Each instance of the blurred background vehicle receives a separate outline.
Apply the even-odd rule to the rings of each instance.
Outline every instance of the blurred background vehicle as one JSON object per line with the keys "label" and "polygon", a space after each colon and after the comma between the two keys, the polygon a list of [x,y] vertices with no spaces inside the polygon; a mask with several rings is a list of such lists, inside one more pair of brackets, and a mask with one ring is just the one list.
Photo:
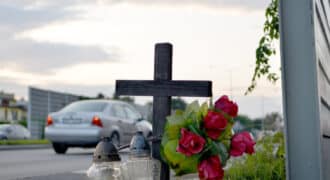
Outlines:
{"label": "blurred background vehicle", "polygon": [[142,131],[145,137],[150,137],[152,134],[152,125],[147,121],[143,119],[141,115],[134,107],[127,103],[119,101],[109,100],[85,100],[72,103],[57,112],[51,113],[48,115],[45,129],[45,136],[52,142],[53,148],[56,153],[63,154],[66,152],[69,147],[95,147],[101,138],[102,137],[110,137],[113,143],[117,146],[128,143],[136,131]]}
{"label": "blurred background vehicle", "polygon": [[4,125],[0,125],[0,138],[1,140],[12,139],[29,139],[31,136],[30,132],[24,127],[22,125],[16,124],[2,124]]}

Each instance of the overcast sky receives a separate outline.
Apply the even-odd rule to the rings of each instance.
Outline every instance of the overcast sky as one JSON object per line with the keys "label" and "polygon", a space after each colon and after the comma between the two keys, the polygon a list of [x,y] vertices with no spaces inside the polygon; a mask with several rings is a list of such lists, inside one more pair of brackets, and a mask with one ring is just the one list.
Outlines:
{"label": "overcast sky", "polygon": [[[254,66],[255,49],[262,31],[262,27],[264,20],[264,10],[269,1],[263,0],[126,0],[0,0],[0,7],[0,74],[0,90],[13,93],[18,97],[27,97],[27,86],[32,86],[64,92],[93,96],[100,92],[110,96],[114,90],[115,79],[153,79],[153,68],[154,44],[158,42],[171,42],[174,46],[173,69],[173,79],[182,80],[213,80],[213,93],[216,98],[223,94],[231,95],[240,105],[240,112],[255,117],[274,111],[281,111],[281,96],[280,81],[275,85],[261,81],[257,90],[246,98],[243,94],[250,82]],[[274,57],[272,63],[276,72],[279,68],[279,57]],[[144,103],[151,98],[135,98],[140,103]]]}

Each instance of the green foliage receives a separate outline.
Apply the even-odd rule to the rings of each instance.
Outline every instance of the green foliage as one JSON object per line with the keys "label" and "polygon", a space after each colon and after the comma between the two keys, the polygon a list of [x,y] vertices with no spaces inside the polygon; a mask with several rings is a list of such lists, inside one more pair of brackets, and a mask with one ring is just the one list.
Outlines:
{"label": "green foliage", "polygon": [[50,142],[48,140],[44,139],[38,139],[34,140],[30,139],[32,140],[0,140],[0,145],[25,145],[40,144],[49,144]]}
{"label": "green foliage", "polygon": [[244,156],[240,158],[236,158],[227,164],[231,164],[230,168],[226,171],[225,175],[225,179],[230,180],[243,180],[241,179],[248,180],[284,180],[286,176],[285,175],[285,157],[284,142],[284,138],[282,133],[278,133],[273,136],[265,136],[261,141],[257,142],[256,153],[248,156]]}
{"label": "green foliage", "polygon": [[[228,121],[229,120],[225,130],[221,134],[217,140],[213,140],[209,138],[206,134],[202,123],[203,119],[207,114],[209,107],[207,103],[200,105],[196,100],[194,102],[188,105],[184,111],[178,110],[173,114],[167,117],[165,128],[161,143],[160,152],[163,160],[175,171],[176,175],[180,175],[197,172],[197,165],[200,160],[205,158],[211,155],[220,155],[222,165],[225,165],[229,158],[229,154],[228,149],[230,149],[230,143],[232,135],[232,129],[233,121],[231,117],[227,117]],[[181,129],[184,128],[202,137],[207,141],[203,149],[200,153],[190,156],[185,155],[176,151],[181,134]]]}
{"label": "green foliage", "polygon": [[262,128],[262,119],[252,119],[245,115],[239,115],[233,119],[235,120],[233,121],[238,122],[236,121],[240,122],[240,124],[244,126],[244,128],[239,130],[235,129],[235,131],[246,131],[253,132],[253,130],[261,130]]}
{"label": "green foliage", "polygon": [[134,103],[135,101],[134,97],[126,96],[118,96],[117,94],[113,94],[113,95],[112,99],[117,100],[124,101],[130,103]]}
{"label": "green foliage", "polygon": [[21,121],[20,121],[17,123],[27,128],[27,120],[23,120]]}
{"label": "green foliage", "polygon": [[223,167],[225,164],[223,163],[226,163],[229,157],[229,154],[227,149],[228,149],[223,143],[218,141],[219,142],[217,142],[210,140],[209,145],[210,143],[211,148],[210,148],[212,156],[213,155],[219,155],[217,154],[221,155],[219,156],[221,160]]}
{"label": "green foliage", "polygon": [[[184,111],[178,110],[173,114],[167,117],[167,121],[161,143],[160,152],[163,160],[168,163],[171,168],[175,171],[176,175],[180,175],[197,172],[197,165],[202,154],[194,155],[188,157],[183,154],[176,151],[178,145],[178,141],[180,137],[180,132],[181,128],[185,128],[192,132],[193,132],[201,136],[205,135],[201,130],[201,123],[203,116],[207,115],[208,107],[207,103],[200,105],[196,100],[194,102],[188,105]],[[214,147],[209,147],[216,150],[223,151],[222,146],[219,145]],[[225,158],[226,152],[222,152]]]}
{"label": "green foliage", "polygon": [[255,88],[257,84],[257,79],[258,79],[263,76],[266,76],[269,81],[273,83],[275,83],[279,78],[277,74],[273,72],[270,72],[270,67],[269,60],[271,56],[276,54],[276,51],[273,45],[274,41],[279,39],[280,34],[279,31],[279,15],[278,4],[279,4],[278,0],[271,0],[271,2],[267,8],[265,13],[266,19],[265,23],[264,24],[264,30],[263,28],[264,33],[259,42],[259,44],[256,50],[256,65],[252,79],[251,85],[250,85],[245,93],[246,94],[252,92]]}
{"label": "green foliage", "polygon": [[[27,128],[27,120],[21,120],[23,121],[18,121],[18,125],[19,124]],[[12,122],[8,121],[0,121],[0,124],[12,124]]]}
{"label": "green foliage", "polygon": [[197,155],[195,155],[188,157],[183,154],[176,151],[176,149],[178,145],[178,140],[171,140],[167,142],[163,148],[163,152],[161,153],[164,159],[166,159],[166,162],[168,162],[169,166],[175,171],[176,175],[180,175],[184,174],[195,173],[197,170],[197,166],[199,158],[199,156]]}
{"label": "green foliage", "polygon": [[172,110],[184,110],[186,108],[187,104],[184,100],[179,97],[180,98],[173,98],[171,101],[171,106]]}
{"label": "green foliage", "polygon": [[0,124],[11,124],[11,122],[9,121],[0,121]]}

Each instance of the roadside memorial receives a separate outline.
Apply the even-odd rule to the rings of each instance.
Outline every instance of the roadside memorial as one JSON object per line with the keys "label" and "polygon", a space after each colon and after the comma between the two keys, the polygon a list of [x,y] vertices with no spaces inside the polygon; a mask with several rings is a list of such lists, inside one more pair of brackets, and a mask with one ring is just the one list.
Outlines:
{"label": "roadside memorial", "polygon": [[208,97],[212,97],[212,82],[208,81],[182,81],[172,80],[172,45],[168,43],[156,44],[155,51],[155,63],[154,80],[141,80],[137,81],[129,80],[117,80],[116,85],[116,95],[153,96],[153,136],[157,140],[152,142],[152,157],[162,161],[160,179],[165,180],[170,179],[169,166],[173,169],[176,175],[181,175],[198,172],[201,179],[222,179],[224,174],[223,166],[230,156],[239,156],[244,153],[253,154],[255,143],[251,135],[247,132],[235,134],[232,131],[233,117],[237,116],[238,110],[238,106],[226,96],[222,96],[213,106],[209,107],[206,102],[201,106],[196,102],[189,105],[185,111],[178,111],[174,114],[170,116],[171,103],[171,96]]}
{"label": "roadside memorial", "polygon": [[[126,80],[116,80],[116,95],[124,95],[147,96],[153,96],[153,137],[161,137],[164,132],[164,129],[166,120],[166,116],[170,115],[171,105],[171,96],[205,97],[212,97],[212,81],[184,81],[172,80],[172,45],[169,43],[160,43],[155,45],[155,55],[154,76],[154,80],[142,80],[138,81]],[[154,141],[152,144],[152,157],[156,159],[161,160],[160,151],[160,141]],[[162,163],[161,168],[161,180],[169,180],[169,168],[166,163]]]}

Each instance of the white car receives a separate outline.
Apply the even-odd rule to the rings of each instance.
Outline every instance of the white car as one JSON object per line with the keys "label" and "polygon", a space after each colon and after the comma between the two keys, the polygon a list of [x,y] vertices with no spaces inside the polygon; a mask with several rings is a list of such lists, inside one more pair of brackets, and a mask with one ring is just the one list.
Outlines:
{"label": "white car", "polygon": [[69,147],[95,147],[96,145],[102,137],[110,137],[113,143],[118,146],[129,143],[132,137],[136,131],[142,131],[145,137],[150,137],[152,134],[152,125],[147,121],[143,119],[141,115],[134,107],[127,103],[119,101],[109,100],[84,100],[72,103],[62,109],[59,112],[51,113],[47,118],[45,133],[46,138],[50,140],[56,153],[63,154],[66,152]]}
{"label": "white car", "polygon": [[29,139],[31,136],[30,132],[24,127],[22,125],[16,124],[4,124],[0,125],[0,140],[15,139]]}

